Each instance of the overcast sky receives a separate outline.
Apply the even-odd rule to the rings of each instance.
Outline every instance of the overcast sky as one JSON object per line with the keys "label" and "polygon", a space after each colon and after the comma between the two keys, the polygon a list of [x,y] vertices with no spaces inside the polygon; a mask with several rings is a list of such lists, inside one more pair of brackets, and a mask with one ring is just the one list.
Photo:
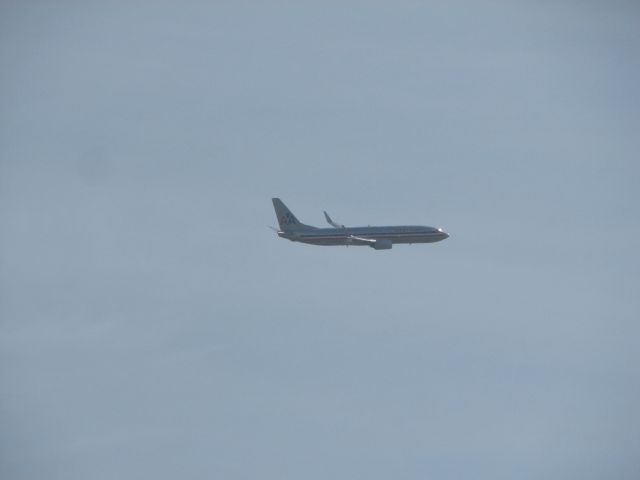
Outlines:
{"label": "overcast sky", "polygon": [[[516,2],[354,2],[3,1],[0,10],[0,477],[15,480],[179,478],[250,479],[640,479],[640,254],[640,162],[640,8],[636,1]],[[323,225],[322,209],[345,225],[414,224],[444,227],[452,237],[434,245],[395,246],[391,251],[295,244],[278,238],[266,226],[277,224],[270,198],[279,195],[302,222]]]}

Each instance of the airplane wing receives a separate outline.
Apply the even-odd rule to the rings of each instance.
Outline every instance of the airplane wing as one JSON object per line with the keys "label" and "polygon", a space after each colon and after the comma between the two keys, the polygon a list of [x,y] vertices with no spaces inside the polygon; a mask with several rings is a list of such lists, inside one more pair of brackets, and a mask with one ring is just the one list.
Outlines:
{"label": "airplane wing", "polygon": [[373,246],[376,244],[377,240],[363,237],[359,237],[352,235],[348,235],[348,239],[355,243],[359,243],[361,244]]}
{"label": "airplane wing", "polygon": [[345,226],[343,225],[338,224],[332,221],[332,219],[331,219],[326,211],[324,211],[324,215],[328,223],[332,226],[336,228],[345,228]]}
{"label": "airplane wing", "polygon": [[347,238],[354,244],[359,245],[366,245],[371,247],[377,250],[386,250],[392,248],[392,241],[388,239],[374,239],[362,237],[358,237],[350,234]]}

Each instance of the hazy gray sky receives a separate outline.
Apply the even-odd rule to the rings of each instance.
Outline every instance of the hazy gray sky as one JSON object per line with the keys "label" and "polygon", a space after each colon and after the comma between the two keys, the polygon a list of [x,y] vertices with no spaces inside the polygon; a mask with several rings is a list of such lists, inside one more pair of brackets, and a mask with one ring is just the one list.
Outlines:
{"label": "hazy gray sky", "polygon": [[[640,9],[637,2],[208,2],[6,1],[0,5],[0,438],[0,478],[13,479],[213,478],[224,479],[640,479],[640,298],[639,132],[640,120]],[[425,224],[445,227],[452,238],[434,245],[397,246],[392,251],[293,244],[277,238],[265,227],[276,224],[270,197],[281,196],[302,222],[322,225],[324,208],[342,224]]]}

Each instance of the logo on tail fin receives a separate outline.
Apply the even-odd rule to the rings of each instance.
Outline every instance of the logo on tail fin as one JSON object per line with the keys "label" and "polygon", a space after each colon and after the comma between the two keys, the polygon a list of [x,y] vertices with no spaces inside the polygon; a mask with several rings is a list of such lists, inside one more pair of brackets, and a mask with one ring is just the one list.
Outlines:
{"label": "logo on tail fin", "polygon": [[294,225],[298,223],[297,221],[291,212],[287,212],[281,216],[278,222],[282,225]]}
{"label": "logo on tail fin", "polygon": [[273,198],[272,200],[275,210],[276,216],[278,220],[280,228],[283,230],[291,231],[295,230],[297,231],[314,229],[314,227],[301,223],[279,198]]}

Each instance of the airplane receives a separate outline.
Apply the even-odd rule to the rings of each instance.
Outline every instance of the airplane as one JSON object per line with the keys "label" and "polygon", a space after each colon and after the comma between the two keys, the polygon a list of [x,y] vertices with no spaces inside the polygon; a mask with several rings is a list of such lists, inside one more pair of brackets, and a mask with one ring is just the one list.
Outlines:
{"label": "airplane", "polygon": [[332,228],[319,228],[301,223],[279,198],[272,198],[273,204],[279,224],[279,230],[271,227],[279,237],[292,241],[316,245],[341,245],[368,246],[376,250],[384,250],[391,249],[394,244],[432,243],[446,239],[450,236],[441,228],[425,226],[386,226],[346,227],[333,221],[325,210],[324,214],[325,218]]}

